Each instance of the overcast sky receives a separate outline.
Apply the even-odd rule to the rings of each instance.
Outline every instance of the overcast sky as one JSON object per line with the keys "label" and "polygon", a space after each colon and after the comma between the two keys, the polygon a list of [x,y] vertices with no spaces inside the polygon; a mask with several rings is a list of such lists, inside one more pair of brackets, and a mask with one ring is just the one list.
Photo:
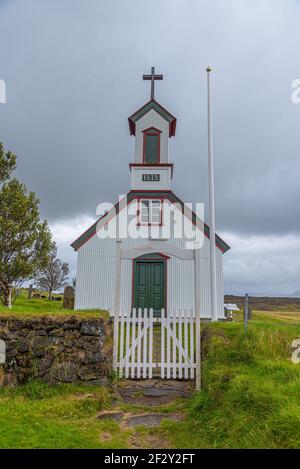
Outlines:
{"label": "overcast sky", "polygon": [[300,0],[119,0],[0,0],[0,79],[6,80],[7,104],[0,104],[0,141],[18,155],[17,176],[41,198],[41,215],[49,220],[62,258],[70,262],[74,274],[77,256],[69,245],[95,218],[96,206],[103,201],[114,202],[129,190],[129,163],[133,158],[134,138],[129,135],[127,117],[149,99],[149,82],[143,82],[142,77],[154,65],[158,73],[163,73],[164,81],[156,83],[156,99],[177,117],[177,134],[170,141],[170,158],[175,163],[173,189],[185,202],[207,201],[206,66],[212,65],[213,106],[217,231],[233,248],[224,255],[225,292],[229,293],[266,292],[273,294],[291,293],[300,289],[300,196],[300,105],[291,101],[292,81],[300,77],[299,47],[300,41]]}

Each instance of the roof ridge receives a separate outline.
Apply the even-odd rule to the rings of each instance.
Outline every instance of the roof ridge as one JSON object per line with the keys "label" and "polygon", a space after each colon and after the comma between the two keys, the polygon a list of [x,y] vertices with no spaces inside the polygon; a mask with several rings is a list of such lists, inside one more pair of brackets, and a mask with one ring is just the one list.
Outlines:
{"label": "roof ridge", "polygon": [[175,136],[176,125],[177,119],[165,108],[157,101],[155,99],[151,99],[142,106],[136,111],[128,118],[130,131],[130,135],[135,135],[135,122],[145,115],[150,110],[154,108],[163,118],[169,122],[169,136]]}
{"label": "roof ridge", "polygon": [[[140,191],[136,190],[134,191],[130,190],[127,195],[116,203],[108,212],[103,215],[76,239],[71,245],[74,249],[76,251],[92,237],[96,234],[97,231],[96,228],[99,222],[110,215],[114,216],[119,213],[120,203],[126,199],[126,206],[139,195],[143,195],[144,193],[151,194],[152,191]],[[169,199],[171,194],[177,202],[179,202],[183,207],[184,203],[172,190],[161,190],[163,191],[154,192],[153,195],[154,197],[158,197],[161,195],[165,195],[173,204],[174,200]],[[197,220],[202,223],[204,227],[204,232],[205,236],[210,237],[210,228],[204,221],[199,218],[195,212],[191,209],[189,209],[192,215],[192,223],[199,227],[197,224]],[[215,235],[216,246],[224,253],[231,248],[217,233]],[[112,214],[113,209],[114,213]]]}

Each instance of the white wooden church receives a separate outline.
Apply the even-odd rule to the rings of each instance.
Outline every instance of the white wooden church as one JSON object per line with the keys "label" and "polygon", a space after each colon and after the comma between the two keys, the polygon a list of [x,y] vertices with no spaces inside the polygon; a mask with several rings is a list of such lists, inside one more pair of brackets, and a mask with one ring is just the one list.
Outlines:
{"label": "white wooden church", "polygon": [[[210,320],[212,316],[210,296],[210,264],[209,260],[210,238],[210,229],[192,209],[188,209],[172,190],[173,167],[169,153],[169,139],[176,136],[176,118],[154,99],[154,79],[162,79],[162,75],[155,75],[152,68],[152,75],[144,75],[144,79],[151,79],[151,99],[129,117],[129,132],[135,139],[135,153],[130,166],[130,192],[101,216],[102,217],[71,244],[78,253],[75,299],[75,309],[104,309],[114,314],[116,293],[116,269],[120,269],[119,289],[120,293],[120,307],[126,316],[134,308],[153,308],[154,316],[160,316],[162,308],[168,314],[174,315],[179,310],[195,311],[195,304],[198,298],[201,318]],[[216,268],[217,310],[214,314],[217,319],[224,319],[223,280],[223,254],[230,248],[217,234],[215,238]],[[197,241],[198,249],[191,249],[191,233],[198,234]],[[198,274],[195,273],[193,251],[198,254]],[[119,264],[115,262],[118,249],[123,251]],[[184,233],[178,236],[178,225],[185,225]]]}

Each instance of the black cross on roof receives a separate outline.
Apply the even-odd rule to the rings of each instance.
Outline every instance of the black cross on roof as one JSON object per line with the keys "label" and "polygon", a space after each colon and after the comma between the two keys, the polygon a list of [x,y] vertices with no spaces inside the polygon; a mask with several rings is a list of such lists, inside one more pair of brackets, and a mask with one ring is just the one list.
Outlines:
{"label": "black cross on roof", "polygon": [[143,80],[151,80],[151,100],[154,100],[154,81],[157,80],[163,80],[163,75],[155,75],[155,68],[153,67],[151,67],[151,74],[149,75],[143,75]]}

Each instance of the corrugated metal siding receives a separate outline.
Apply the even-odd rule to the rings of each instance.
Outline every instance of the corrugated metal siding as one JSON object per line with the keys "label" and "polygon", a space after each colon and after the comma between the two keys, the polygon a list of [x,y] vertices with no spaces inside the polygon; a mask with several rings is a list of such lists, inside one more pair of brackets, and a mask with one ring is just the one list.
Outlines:
{"label": "corrugated metal siding", "polygon": [[164,119],[155,111],[153,109],[143,116],[140,120],[136,122],[135,153],[135,163],[142,163],[143,153],[143,130],[153,127],[161,130],[160,145],[160,163],[168,163],[168,151],[169,129],[169,123]]}
{"label": "corrugated metal siding", "polygon": [[[78,267],[76,280],[75,309],[93,309],[98,308],[112,310],[113,306],[114,278],[114,262],[113,257],[93,255],[88,256],[79,251],[78,258]],[[101,241],[97,238],[100,245]],[[108,271],[110,275],[106,275]]]}
{"label": "corrugated metal siding", "polygon": [[[77,281],[75,299],[75,309],[83,309],[102,308],[112,312],[114,301],[115,249],[116,241],[109,239],[100,239],[95,235],[79,249],[78,258]],[[184,308],[194,308],[194,261],[185,261],[172,257],[168,260],[167,283],[167,301],[169,309]],[[209,241],[206,237],[200,256],[200,285],[201,317],[210,318],[209,250]],[[132,260],[122,260],[122,272],[121,303],[125,311],[131,309],[132,293]],[[223,295],[223,276],[222,253],[216,248],[217,264],[217,269],[218,317],[224,318]],[[122,243],[123,247],[131,248],[145,243],[145,239],[125,239]],[[169,243],[181,248],[185,248],[185,239],[170,239]]]}

